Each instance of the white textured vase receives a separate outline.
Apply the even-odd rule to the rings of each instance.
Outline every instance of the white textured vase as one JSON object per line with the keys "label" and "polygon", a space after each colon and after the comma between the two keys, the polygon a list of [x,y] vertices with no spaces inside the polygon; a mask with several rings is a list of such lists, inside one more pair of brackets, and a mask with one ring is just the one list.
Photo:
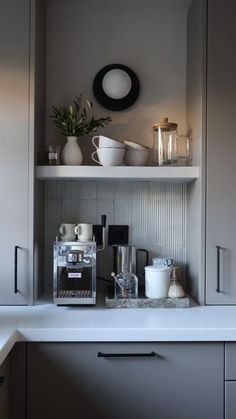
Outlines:
{"label": "white textured vase", "polygon": [[73,136],[69,136],[68,138],[67,136],[67,141],[62,151],[62,160],[65,165],[81,165],[82,163],[83,158],[81,150],[77,142],[78,137]]}

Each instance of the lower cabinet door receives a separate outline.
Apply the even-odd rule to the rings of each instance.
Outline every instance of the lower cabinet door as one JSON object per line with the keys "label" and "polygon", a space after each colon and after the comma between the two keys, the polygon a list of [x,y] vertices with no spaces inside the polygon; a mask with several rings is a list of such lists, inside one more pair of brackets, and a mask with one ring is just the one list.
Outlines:
{"label": "lower cabinet door", "polygon": [[224,387],[223,364],[223,344],[173,343],[75,343],[29,343],[27,354],[28,365],[27,370],[28,378],[27,383],[28,419],[70,419],[169,419],[223,419],[223,399]]}
{"label": "lower cabinet door", "polygon": [[226,381],[225,384],[225,419],[235,419],[236,417],[236,383],[235,381],[229,382]]}
{"label": "lower cabinet door", "polygon": [[0,418],[3,419],[8,419],[9,417],[9,373],[8,360],[6,359],[2,365],[0,367]]}
{"label": "lower cabinet door", "polygon": [[[26,343],[20,342],[16,343],[7,358],[9,367],[9,419],[27,419],[26,412],[26,374]],[[0,414],[0,419],[5,419],[5,417],[2,418]]]}
{"label": "lower cabinet door", "polygon": [[26,399],[25,396],[25,390],[26,386],[25,377],[26,366],[25,362],[26,356],[25,347],[25,343],[21,342],[15,345],[8,356],[5,360],[0,366],[0,419],[26,419],[25,410]]}

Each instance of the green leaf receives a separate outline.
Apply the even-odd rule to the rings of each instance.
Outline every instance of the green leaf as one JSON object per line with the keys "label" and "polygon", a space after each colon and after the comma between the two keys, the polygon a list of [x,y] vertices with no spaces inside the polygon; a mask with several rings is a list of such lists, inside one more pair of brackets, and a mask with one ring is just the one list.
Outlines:
{"label": "green leaf", "polygon": [[57,106],[52,106],[52,110],[49,119],[51,120],[64,136],[68,136],[72,135],[79,136],[92,132],[96,132],[98,127],[102,128],[107,124],[111,123],[111,117],[106,117],[95,119],[94,115],[89,116],[93,107],[93,103],[86,98],[85,105],[81,111],[82,96],[80,93],[73,102],[73,104],[66,107],[61,105]]}

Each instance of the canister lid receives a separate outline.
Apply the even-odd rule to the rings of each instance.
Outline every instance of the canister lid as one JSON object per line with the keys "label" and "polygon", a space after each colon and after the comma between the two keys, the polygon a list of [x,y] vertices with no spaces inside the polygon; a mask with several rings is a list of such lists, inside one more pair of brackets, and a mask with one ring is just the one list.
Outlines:
{"label": "canister lid", "polygon": [[169,122],[167,117],[166,117],[162,119],[160,123],[158,123],[153,126],[153,130],[156,131],[159,129],[161,129],[163,131],[176,131],[177,129],[178,124],[177,123]]}
{"label": "canister lid", "polygon": [[147,266],[146,265],[145,270],[150,271],[157,271],[155,272],[166,271],[171,270],[171,268],[167,266],[158,267],[153,265],[149,265],[151,266]]}

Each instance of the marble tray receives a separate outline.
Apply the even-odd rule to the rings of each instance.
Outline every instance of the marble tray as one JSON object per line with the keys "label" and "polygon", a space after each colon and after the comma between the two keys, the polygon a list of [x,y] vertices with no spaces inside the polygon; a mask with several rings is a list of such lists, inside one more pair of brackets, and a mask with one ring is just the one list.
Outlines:
{"label": "marble tray", "polygon": [[191,298],[187,296],[183,298],[177,298],[149,299],[144,297],[135,299],[117,299],[109,297],[105,297],[105,306],[108,308],[191,308]]}

